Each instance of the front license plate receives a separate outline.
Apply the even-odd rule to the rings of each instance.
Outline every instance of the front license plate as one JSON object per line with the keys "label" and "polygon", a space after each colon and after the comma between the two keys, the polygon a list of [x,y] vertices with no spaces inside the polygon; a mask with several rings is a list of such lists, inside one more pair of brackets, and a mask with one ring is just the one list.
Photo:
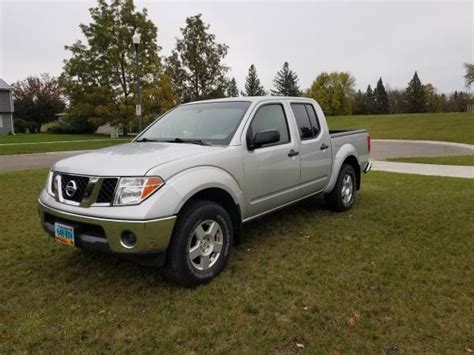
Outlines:
{"label": "front license plate", "polygon": [[58,223],[55,223],[55,239],[60,242],[68,245],[73,246],[75,245],[75,240],[74,229],[73,227]]}

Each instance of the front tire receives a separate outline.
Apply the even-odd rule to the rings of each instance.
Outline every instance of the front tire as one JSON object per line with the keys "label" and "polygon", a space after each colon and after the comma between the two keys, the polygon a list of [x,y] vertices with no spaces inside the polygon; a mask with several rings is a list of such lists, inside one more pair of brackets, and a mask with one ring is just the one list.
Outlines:
{"label": "front tire", "polygon": [[187,287],[191,287],[209,282],[223,270],[228,260],[233,238],[233,232],[231,218],[225,209],[220,205],[214,202],[197,200],[190,203],[179,215],[168,250],[165,271],[169,279]]}
{"label": "front tire", "polygon": [[336,184],[334,188],[331,192],[324,195],[327,205],[333,210],[339,212],[347,211],[352,207],[356,199],[357,195],[356,174],[354,169],[351,165],[347,164],[343,164],[338,177]]}

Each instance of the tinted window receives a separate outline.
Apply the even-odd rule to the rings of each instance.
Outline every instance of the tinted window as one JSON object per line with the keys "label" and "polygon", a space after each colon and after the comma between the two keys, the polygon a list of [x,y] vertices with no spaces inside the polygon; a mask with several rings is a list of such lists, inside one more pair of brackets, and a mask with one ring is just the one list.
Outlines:
{"label": "tinted window", "polygon": [[317,136],[319,134],[320,130],[319,122],[314,108],[313,105],[309,104],[305,104],[310,120],[312,127],[314,137],[315,136]]}
{"label": "tinted window", "polygon": [[256,133],[262,130],[275,129],[279,131],[280,135],[280,140],[272,145],[284,144],[290,141],[288,127],[285,114],[282,105],[278,104],[269,104],[263,106],[259,108],[255,115],[251,124],[247,135],[247,139],[252,139]]}
{"label": "tinted window", "polygon": [[206,143],[225,144],[229,144],[238,126],[249,106],[250,102],[239,101],[231,102],[197,103],[180,106],[165,114],[161,119],[157,121],[144,133],[138,139],[162,140],[178,138],[185,139],[197,139],[205,141]]}
{"label": "tinted window", "polygon": [[299,132],[300,138],[302,139],[313,138],[313,132],[308,114],[304,104],[291,104],[292,110],[294,114],[297,124]]}

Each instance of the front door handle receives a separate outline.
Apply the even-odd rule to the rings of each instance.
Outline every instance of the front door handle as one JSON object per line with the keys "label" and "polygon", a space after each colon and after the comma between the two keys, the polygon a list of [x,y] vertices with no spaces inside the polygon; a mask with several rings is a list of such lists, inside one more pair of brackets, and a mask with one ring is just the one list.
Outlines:
{"label": "front door handle", "polygon": [[329,146],[328,145],[323,143],[320,148],[320,150],[325,150],[329,148]]}
{"label": "front door handle", "polygon": [[291,149],[289,153],[288,152],[288,157],[291,157],[299,155],[299,152],[294,150],[295,149]]}

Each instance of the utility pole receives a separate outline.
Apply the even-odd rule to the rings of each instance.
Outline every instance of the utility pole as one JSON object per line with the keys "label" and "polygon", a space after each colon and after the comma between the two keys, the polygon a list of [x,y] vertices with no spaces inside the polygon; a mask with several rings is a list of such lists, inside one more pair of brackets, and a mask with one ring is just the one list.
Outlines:
{"label": "utility pole", "polygon": [[135,47],[136,67],[136,96],[137,94],[136,101],[136,115],[138,123],[138,133],[140,133],[143,129],[141,105],[142,101],[141,94],[141,84],[140,79],[141,81],[140,62],[140,36],[136,31],[132,38]]}

